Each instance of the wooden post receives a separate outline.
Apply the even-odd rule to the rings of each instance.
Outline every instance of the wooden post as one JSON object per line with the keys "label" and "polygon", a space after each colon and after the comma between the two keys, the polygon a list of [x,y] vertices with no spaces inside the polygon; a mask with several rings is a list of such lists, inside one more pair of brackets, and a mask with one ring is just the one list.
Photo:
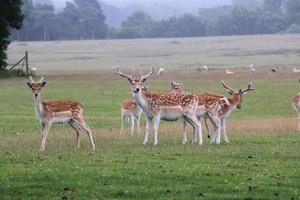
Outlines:
{"label": "wooden post", "polygon": [[26,74],[29,75],[29,71],[28,62],[28,53],[29,52],[25,51],[25,62],[26,70]]}

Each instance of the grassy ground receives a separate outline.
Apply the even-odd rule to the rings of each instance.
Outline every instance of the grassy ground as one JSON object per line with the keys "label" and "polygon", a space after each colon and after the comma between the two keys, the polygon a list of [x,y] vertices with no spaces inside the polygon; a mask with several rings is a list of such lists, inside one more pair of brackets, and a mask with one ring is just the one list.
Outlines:
{"label": "grassy ground", "polygon": [[[169,70],[160,77],[154,76],[145,83],[150,91],[168,91],[170,82],[174,80],[182,82],[186,91],[196,92],[210,91],[226,94],[219,83],[222,79],[235,88],[244,88],[251,80],[256,90],[247,94],[242,104],[242,110],[235,111],[227,121],[230,144],[212,145],[206,138],[203,146],[181,143],[181,122],[162,122],[160,127],[159,146],[153,147],[153,134],[151,134],[150,145],[142,146],[144,127],[141,135],[130,136],[125,128],[124,135],[119,135],[120,112],[119,107],[122,100],[131,97],[127,80],[121,80],[109,70],[91,71],[84,69],[69,71],[66,63],[65,71],[54,75],[58,68],[51,69],[44,59],[45,67],[46,88],[42,91],[42,99],[77,99],[83,101],[86,120],[93,132],[96,148],[95,153],[91,152],[86,133],[82,135],[82,144],[80,149],[75,148],[76,137],[72,129],[63,125],[54,125],[50,132],[45,153],[38,152],[40,136],[39,132],[40,126],[34,116],[33,95],[25,83],[25,78],[0,79],[0,199],[175,199],[300,199],[300,171],[299,167],[300,135],[296,130],[297,124],[296,114],[291,105],[293,95],[299,91],[298,75],[287,68],[281,68],[275,73],[270,73],[268,68],[259,69],[256,73],[245,70],[235,70],[235,75],[225,75],[222,70],[212,70],[204,73],[196,69],[184,70]],[[207,38],[198,40],[211,41],[212,46],[218,45],[220,40],[238,40],[244,37],[235,38]],[[147,44],[147,40],[119,41],[122,47],[116,51],[125,51],[123,43],[135,45],[140,42]],[[42,55],[40,47],[41,43],[29,43],[28,46],[37,46],[35,51]],[[274,42],[274,38],[286,36],[263,36],[265,40]],[[117,46],[118,41],[99,41],[108,45]],[[128,61],[140,66],[133,55]],[[149,40],[153,43],[168,42],[168,40]],[[13,52],[24,50],[19,46],[15,46]],[[298,59],[289,59],[289,63],[298,63]],[[80,51],[76,46],[74,41],[73,51]],[[72,62],[78,66],[85,61]],[[192,41],[197,39],[180,40],[180,42]],[[184,49],[194,49],[188,44]],[[107,57],[112,57],[114,53],[109,53]],[[191,129],[189,129],[189,139],[191,139]],[[188,65],[188,60],[181,61]],[[278,45],[275,50],[283,47]],[[149,63],[147,59],[141,62]],[[280,58],[286,57],[280,54]]]}
{"label": "grassy ground", "polygon": [[125,40],[82,41],[36,42],[18,42],[12,43],[9,47],[9,63],[16,63],[18,59],[24,56],[24,51],[29,51],[30,62],[32,66],[37,67],[40,72],[55,70],[63,71],[66,69],[73,70],[91,70],[106,69],[116,65],[124,66],[129,68],[148,67],[152,65],[168,68],[197,68],[205,64],[211,67],[244,67],[252,63],[258,66],[300,66],[299,56],[300,46],[300,34],[294,34],[292,35],[278,35],[223,37],[185,38],[155,39]]}

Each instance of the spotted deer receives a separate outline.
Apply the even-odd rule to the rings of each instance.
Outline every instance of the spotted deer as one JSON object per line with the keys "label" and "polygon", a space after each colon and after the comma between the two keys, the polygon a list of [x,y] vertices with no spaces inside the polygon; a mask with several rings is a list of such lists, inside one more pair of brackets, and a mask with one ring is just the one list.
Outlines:
{"label": "spotted deer", "polygon": [[[207,137],[210,138],[210,132],[208,127],[207,120],[208,119],[213,123],[211,118],[209,114],[210,112],[214,112],[215,110],[219,109],[220,105],[225,103],[229,105],[227,98],[226,98],[222,96],[206,92],[197,95],[198,99],[198,105],[196,115],[196,117],[200,120],[201,117],[203,117],[205,122]],[[182,84],[174,81],[172,82],[171,83],[171,92],[176,93],[184,93],[184,91],[182,88]],[[183,121],[183,133],[184,141],[187,141],[186,130],[186,121]]]}
{"label": "spotted deer", "polygon": [[122,134],[123,130],[123,126],[125,117],[129,118],[128,119],[128,124],[131,124],[131,135],[133,135],[135,123],[137,124],[137,131],[139,135],[140,133],[140,121],[141,115],[143,111],[141,107],[138,106],[135,100],[131,99],[131,100],[126,99],[122,102],[121,107],[121,125],[120,134]]}
{"label": "spotted deer", "polygon": [[[179,119],[183,119],[192,125],[194,132],[194,136],[198,133],[199,137],[199,144],[203,144],[202,136],[202,132],[201,125],[197,119],[196,115],[195,115],[197,107],[198,102],[197,97],[191,94],[187,93],[168,93],[150,92],[146,91],[143,84],[147,79],[147,78],[153,74],[154,70],[153,66],[148,74],[142,75],[138,78],[134,78],[134,75],[130,76],[125,74],[121,72],[119,67],[116,67],[116,74],[128,80],[132,87],[132,94],[138,105],[142,108],[144,113],[146,117],[146,131],[145,138],[143,144],[147,144],[149,139],[150,125],[153,118],[154,122],[154,145],[158,145],[158,130],[159,124],[161,119],[168,121],[175,121]],[[194,138],[193,142],[197,142],[196,137]]]}
{"label": "spotted deer", "polygon": [[[227,85],[226,85],[224,81],[221,81],[221,85],[227,90],[230,96],[228,99],[228,103],[216,103],[216,101],[227,98],[225,96],[210,93],[204,94],[203,98],[207,103],[204,104],[212,104],[219,105],[213,110],[207,113],[213,125],[215,130],[215,134],[211,141],[213,143],[219,144],[220,142],[221,136],[221,132],[223,132],[225,142],[229,143],[229,142],[226,131],[225,120],[230,114],[233,111],[237,109],[241,109],[241,105],[243,98],[244,94],[245,94],[249,91],[255,90],[252,87],[252,83],[248,84],[247,88],[243,89],[244,90],[240,89],[238,91],[233,89]],[[213,99],[210,101],[208,101],[204,99]]]}
{"label": "spotted deer", "polygon": [[300,132],[300,92],[299,92],[294,96],[292,104],[293,107],[296,111],[298,115],[298,129]]}
{"label": "spotted deer", "polygon": [[41,133],[41,140],[40,151],[45,150],[45,145],[48,133],[50,128],[52,124],[57,123],[66,123],[70,125],[76,132],[77,136],[77,149],[80,145],[80,130],[82,129],[86,131],[89,137],[90,143],[94,151],[95,147],[92,136],[92,133],[90,129],[86,124],[83,118],[83,109],[82,105],[79,101],[67,100],[63,100],[41,101],[41,91],[46,84],[46,82],[43,77],[37,82],[33,81],[32,77],[30,75],[30,82],[27,82],[28,87],[32,90],[34,98],[34,105],[37,119],[39,120],[42,126]]}

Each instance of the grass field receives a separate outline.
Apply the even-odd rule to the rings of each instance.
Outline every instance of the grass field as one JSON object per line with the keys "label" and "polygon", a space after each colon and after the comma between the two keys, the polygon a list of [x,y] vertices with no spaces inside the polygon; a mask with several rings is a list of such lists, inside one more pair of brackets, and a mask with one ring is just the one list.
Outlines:
{"label": "grass field", "polygon": [[[12,61],[28,48],[34,65],[38,65],[48,84],[42,92],[43,99],[77,99],[83,101],[86,120],[93,132],[96,148],[95,152],[91,152],[86,133],[82,134],[82,145],[80,149],[75,149],[76,137],[74,131],[65,125],[54,125],[49,134],[45,153],[38,152],[40,136],[39,131],[40,127],[34,115],[33,100],[32,93],[25,83],[26,78],[0,79],[0,199],[231,199],[300,199],[300,134],[296,131],[297,123],[296,114],[291,105],[293,95],[299,91],[298,74],[293,73],[290,68],[280,67],[276,73],[269,73],[270,66],[300,66],[300,35],[274,36],[224,37],[193,39],[125,40],[107,41],[51,42],[47,43],[33,42],[22,45],[14,43],[10,47],[9,56]],[[166,66],[167,72],[160,77],[154,76],[145,83],[150,91],[168,91],[170,82],[174,80],[182,82],[185,90],[196,93],[206,91],[212,91],[227,95],[220,85],[220,80],[224,80],[235,88],[245,87],[248,82],[252,81],[256,91],[247,93],[242,104],[242,109],[234,112],[227,121],[230,144],[212,145],[206,138],[202,146],[189,144],[181,145],[181,122],[162,122],[160,126],[159,146],[152,146],[153,134],[150,134],[150,145],[142,146],[144,127],[141,135],[130,136],[126,129],[123,135],[119,136],[120,116],[119,106],[122,100],[131,97],[128,83],[114,75],[109,67],[117,64],[124,65],[129,73],[132,67],[147,69],[150,65]],[[204,64],[215,67],[242,66],[252,63],[253,59],[260,68],[255,73],[244,69],[235,69],[235,75],[225,75],[222,70],[199,71],[198,67]],[[87,55],[96,59],[84,59]],[[191,140],[191,129],[189,129],[189,140]],[[156,56],[164,53],[170,56]],[[173,44],[180,48],[172,48]]]}

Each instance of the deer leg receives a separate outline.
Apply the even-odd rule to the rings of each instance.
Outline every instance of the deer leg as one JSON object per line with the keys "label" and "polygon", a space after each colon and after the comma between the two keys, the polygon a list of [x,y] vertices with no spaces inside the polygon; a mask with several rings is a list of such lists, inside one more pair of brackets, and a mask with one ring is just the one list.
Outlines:
{"label": "deer leg", "polygon": [[186,128],[187,122],[187,121],[183,119],[183,131],[182,129],[183,133],[182,131],[183,137],[183,144],[186,144],[187,140]]}
{"label": "deer leg", "polygon": [[78,149],[80,146],[80,135],[79,131],[81,130],[80,127],[76,126],[76,124],[71,120],[69,123],[69,125],[76,131],[77,139],[77,143],[76,141],[77,147]]}
{"label": "deer leg", "polygon": [[[199,139],[199,143],[201,146],[203,142],[202,137],[202,130],[201,123],[200,123],[195,115],[188,115],[184,117],[186,118],[186,119],[193,127],[194,136],[197,135],[197,131],[198,133]],[[197,142],[197,138],[194,138],[193,140],[193,144],[195,141],[195,143]]]}
{"label": "deer leg", "polygon": [[154,145],[157,145],[158,143],[158,129],[160,121],[160,116],[156,116],[154,119]]}
{"label": "deer leg", "polygon": [[75,124],[86,131],[88,135],[90,143],[92,147],[92,150],[95,151],[95,147],[92,136],[92,133],[89,127],[88,127],[83,119],[77,119],[73,121],[75,122]]}
{"label": "deer leg", "polygon": [[196,128],[195,124],[191,121],[193,120],[189,120],[191,119],[187,116],[184,116],[184,120],[188,122],[188,123],[192,125],[193,129],[193,137],[192,144],[197,143],[197,136],[196,131],[197,133]]}
{"label": "deer leg", "polygon": [[207,121],[207,118],[211,121],[210,117],[208,113],[207,112],[204,116],[204,120],[206,129],[207,137],[210,138],[210,132]]}
{"label": "deer leg", "polygon": [[229,142],[227,135],[226,130],[225,118],[221,118],[221,131],[222,131],[224,135],[224,139],[226,143],[230,143]]}
{"label": "deer leg", "polygon": [[139,114],[136,118],[137,125],[137,129],[139,136],[140,134],[140,116]]}
{"label": "deer leg", "polygon": [[217,138],[220,131],[220,123],[217,116],[211,116],[210,118],[213,126],[214,128],[214,134],[211,140],[211,143],[217,143]]}
{"label": "deer leg", "polygon": [[144,140],[143,144],[146,145],[147,144],[149,139],[149,135],[151,123],[151,118],[147,117],[146,120],[146,131]]}
{"label": "deer leg", "polygon": [[123,132],[123,128],[124,118],[125,117],[123,111],[121,111],[121,123],[120,136]]}
{"label": "deer leg", "polygon": [[134,117],[131,113],[130,117],[131,125],[131,136],[133,136],[134,129],[135,123]]}
{"label": "deer leg", "polygon": [[42,137],[41,142],[40,151],[44,151],[45,149],[45,145],[47,137],[51,124],[49,122],[47,123],[42,124]]}

